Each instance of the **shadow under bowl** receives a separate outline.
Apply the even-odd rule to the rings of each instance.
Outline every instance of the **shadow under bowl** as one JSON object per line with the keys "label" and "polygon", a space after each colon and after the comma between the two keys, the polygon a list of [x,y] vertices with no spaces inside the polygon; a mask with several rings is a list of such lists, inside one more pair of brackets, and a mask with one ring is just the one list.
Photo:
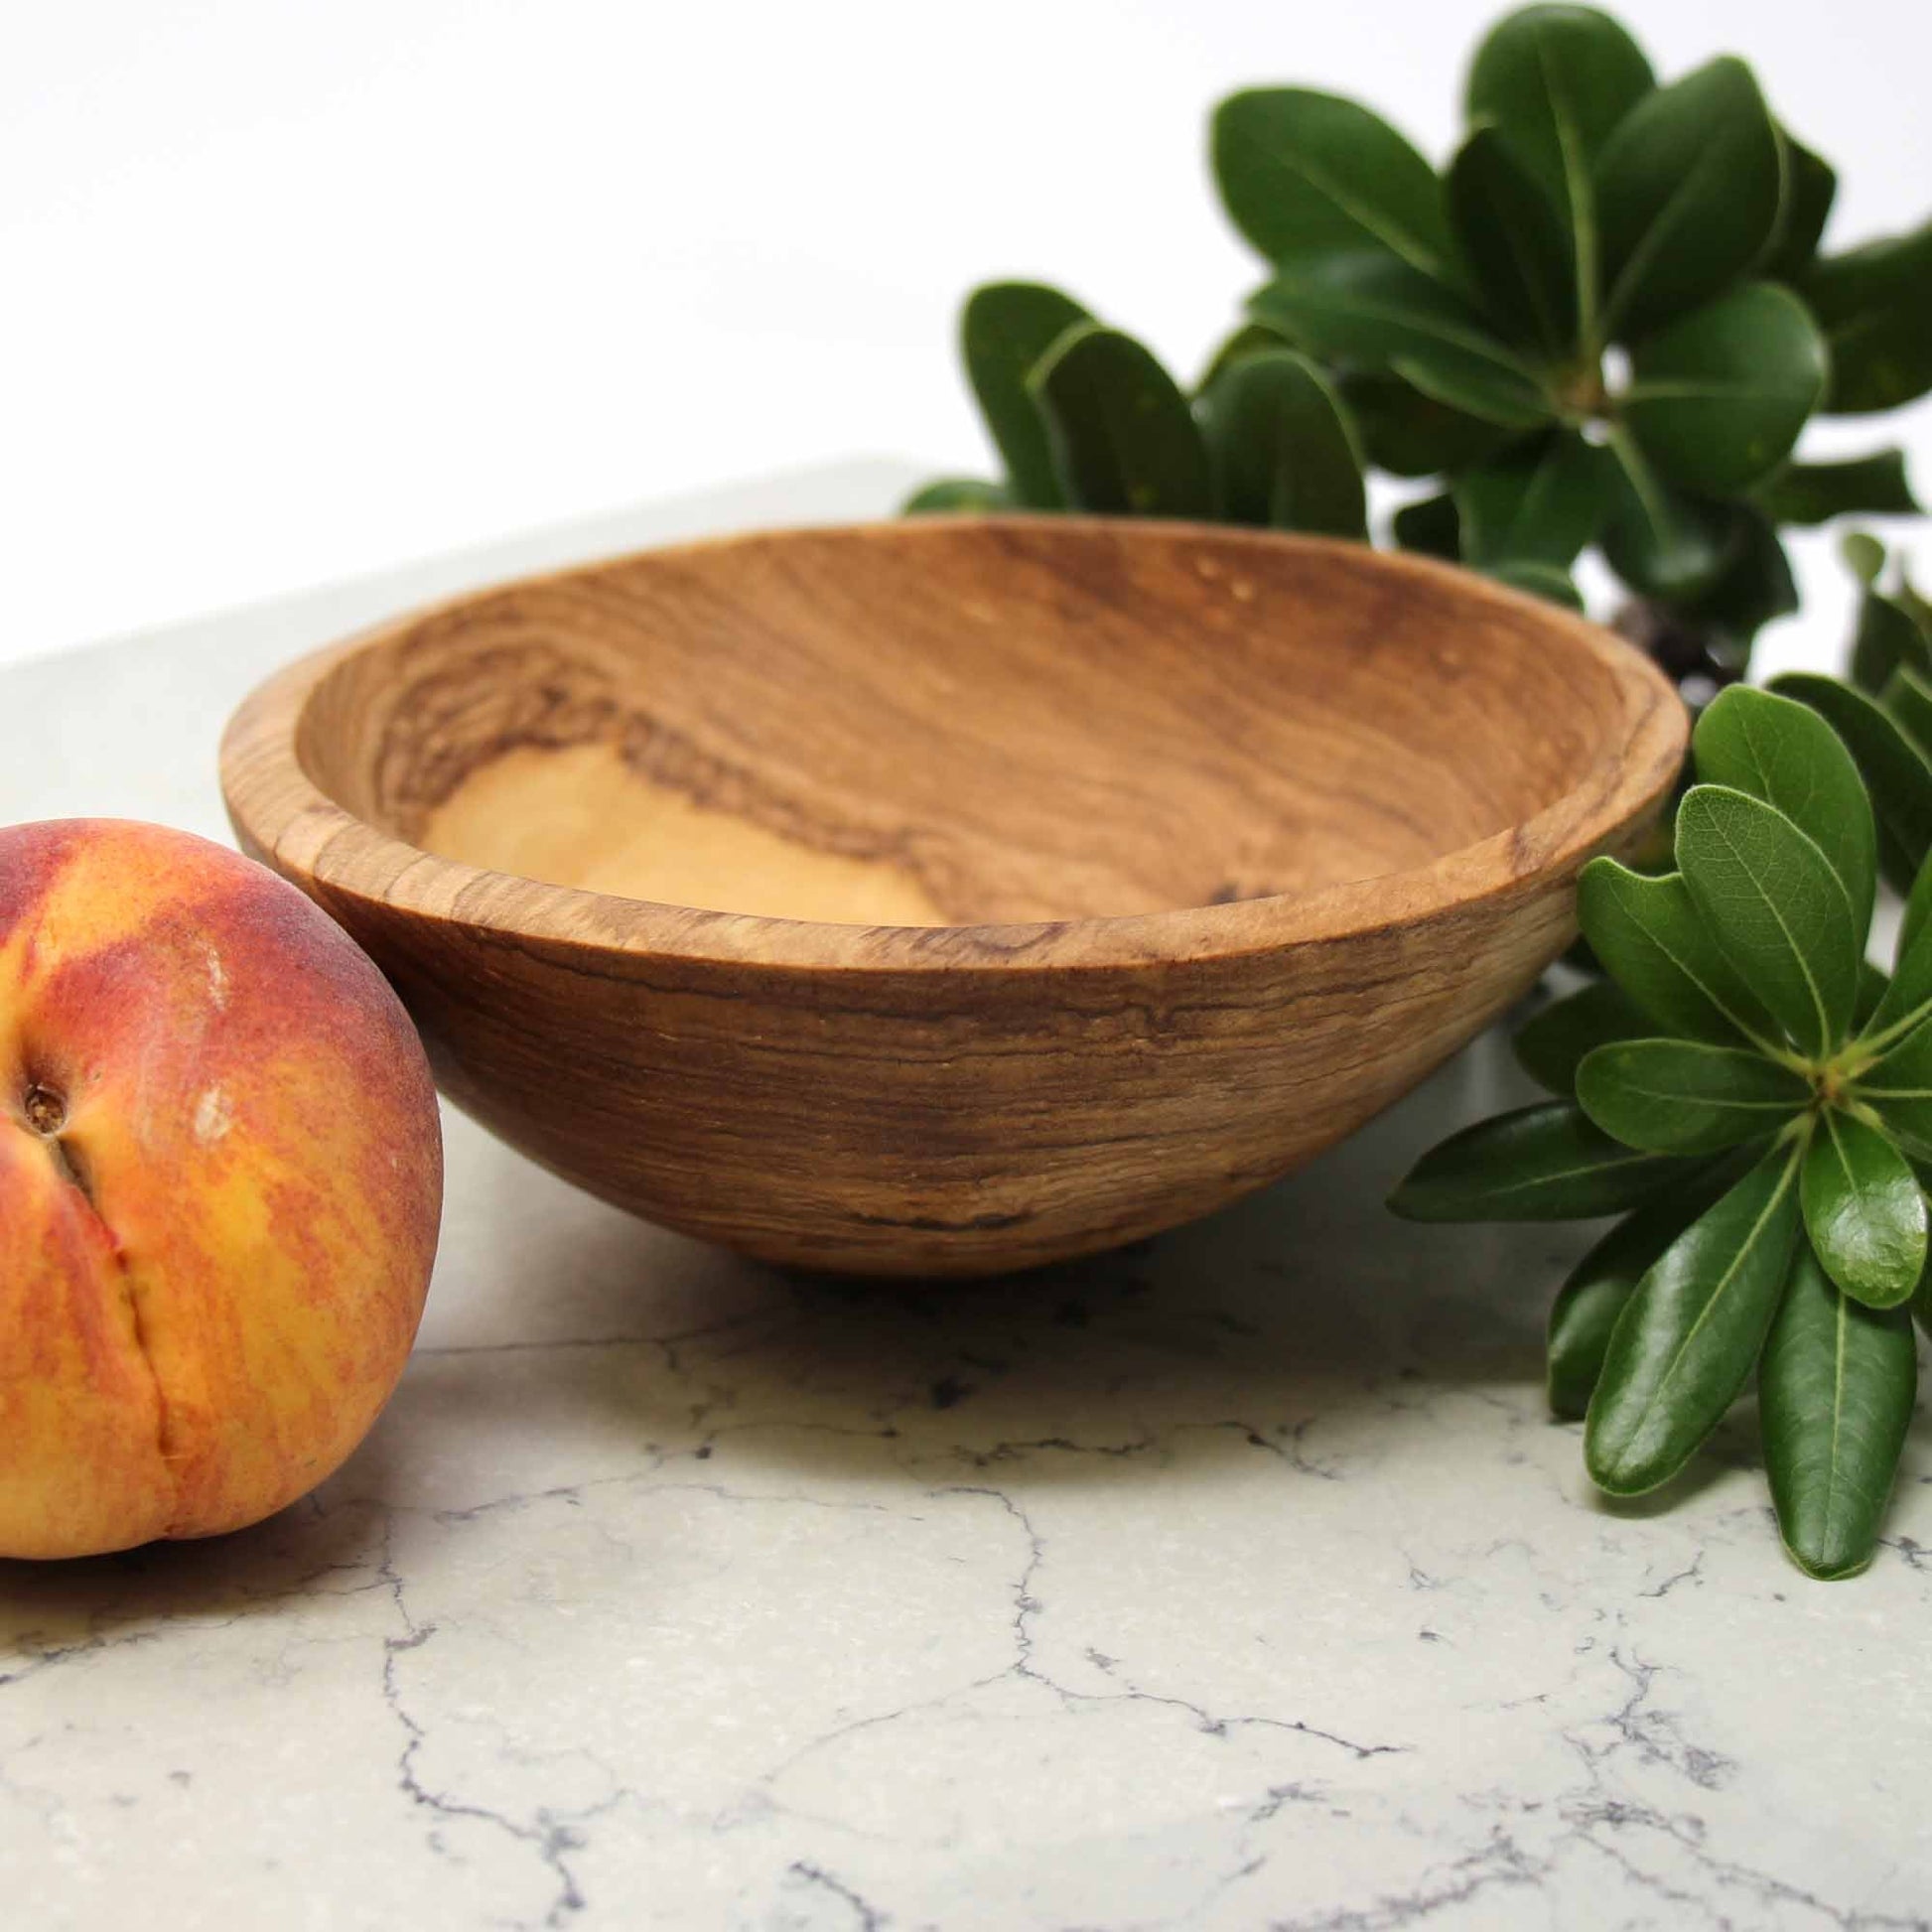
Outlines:
{"label": "shadow under bowl", "polygon": [[417,1019],[448,1096],[525,1154],[606,1198],[667,1225],[792,1266],[880,1274],[985,1274],[1097,1251],[1199,1215],[1311,1159],[1410,1089],[1517,998],[1574,933],[1574,877],[1588,856],[1639,841],[1680,768],[1687,725],[1677,694],[1636,652],[1578,617],[1443,565],[1337,542],[1150,521],[951,518],[768,533],[664,549],[479,593],[302,660],[248,698],[223,740],[222,786],[241,843],[323,904],[380,963]]}

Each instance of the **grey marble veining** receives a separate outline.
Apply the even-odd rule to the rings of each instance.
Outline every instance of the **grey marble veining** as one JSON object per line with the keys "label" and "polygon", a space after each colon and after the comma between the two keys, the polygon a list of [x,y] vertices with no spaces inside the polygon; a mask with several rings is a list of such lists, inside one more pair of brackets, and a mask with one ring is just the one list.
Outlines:
{"label": "grey marble veining", "polygon": [[[630,1220],[570,1190],[453,1118],[446,1238],[419,1352],[363,1450],[310,1501],[239,1537],[65,1566],[0,1565],[0,1921],[25,1927],[757,1927],[762,1932],[1154,1932],[1155,1928],[1905,1927],[1932,1924],[1924,1772],[1932,1746],[1932,1454],[1919,1425],[1878,1563],[1850,1586],[1808,1585],[1778,1553],[1746,1408],[1669,1493],[1612,1506],[1584,1480],[1578,1430],[1548,1422],[1539,1386],[1542,1316],[1577,1231],[1412,1228],[1385,1216],[1380,1196],[1422,1145],[1519,1091],[1493,1040],[1316,1167],[1213,1219],[1118,1256],[1000,1284],[929,1289],[790,1280]],[[124,683],[77,659],[0,677],[0,705],[27,692],[97,767],[107,806],[218,829],[207,769],[153,745],[140,709],[164,691],[186,718],[252,673],[246,639],[217,653],[181,635]],[[75,807],[86,773],[0,774],[0,816]]]}

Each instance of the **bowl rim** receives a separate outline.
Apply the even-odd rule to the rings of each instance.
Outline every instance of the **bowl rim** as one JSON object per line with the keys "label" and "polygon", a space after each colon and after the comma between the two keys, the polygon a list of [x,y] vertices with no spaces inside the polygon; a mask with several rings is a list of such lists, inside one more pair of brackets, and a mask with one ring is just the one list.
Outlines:
{"label": "bowl rim", "polygon": [[504,590],[563,583],[643,560],[833,534],[905,543],[964,526],[1039,532],[1040,516],[997,515],[787,525],[661,545],[482,586],[394,617],[299,658],[254,687],[228,721],[219,746],[220,784],[242,846],[328,903],[345,898],[517,941],[684,962],[812,970],[920,972],[1135,966],[1222,958],[1342,939],[1426,920],[1540,887],[1614,843],[1654,810],[1679,774],[1689,739],[1689,716],[1675,688],[1637,648],[1584,617],[1449,563],[1339,539],[1188,521],[1054,515],[1053,532],[1204,537],[1218,545],[1300,549],[1451,592],[1476,611],[1485,606],[1534,619],[1553,648],[1584,652],[1610,672],[1624,729],[1563,794],[1526,821],[1411,868],[1319,889],[1193,907],[1057,921],[930,926],[867,926],[695,908],[541,882],[435,856],[355,816],[321,789],[300,760],[299,736],[308,701],[339,664]]}

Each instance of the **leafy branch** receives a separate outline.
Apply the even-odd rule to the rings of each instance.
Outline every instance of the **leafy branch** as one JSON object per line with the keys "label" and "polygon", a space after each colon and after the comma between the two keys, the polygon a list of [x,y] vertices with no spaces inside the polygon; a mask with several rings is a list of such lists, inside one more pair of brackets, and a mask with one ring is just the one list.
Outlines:
{"label": "leafy branch", "polygon": [[[1755,1376],[1766,1465],[1783,1540],[1811,1576],[1849,1577],[1869,1563],[1915,1402],[1917,1358],[1908,1304],[1932,1321],[1926,1178],[1932,1172],[1932,870],[1924,839],[1881,824],[1855,752],[1826,719],[1856,717],[1874,745],[1926,760],[1890,711],[1847,684],[1790,679],[1804,699],[1734,686],[1706,709],[1693,736],[1697,779],[1677,811],[1674,872],[1649,876],[1599,857],[1581,876],[1579,919],[1606,978],[1538,1013],[1516,1036],[1520,1061],[1556,1098],[1464,1129],[1426,1155],[1391,1197],[1395,1212],[1429,1221],[1622,1218],[1580,1262],[1555,1298],[1549,1332],[1549,1396],[1558,1415],[1585,1419],[1585,1464],[1599,1487],[1623,1496],[1655,1489],[1681,1470]],[[1914,867],[1890,977],[1863,960],[1881,863]]]}
{"label": "leafy branch", "polygon": [[1397,130],[1360,103],[1302,86],[1250,88],[1219,103],[1209,131],[1214,178],[1227,215],[1271,270],[1190,393],[1139,345],[1043,284],[1000,282],[973,293],[961,329],[965,368],[1005,468],[1001,482],[950,479],[919,491],[907,508],[1179,515],[1362,537],[1362,468],[1430,484],[1394,518],[1393,539],[1574,604],[1573,565],[1593,546],[1634,596],[1619,621],[1677,677],[1719,685],[1740,674],[1761,625],[1798,606],[1780,527],[1918,510],[1896,448],[1824,464],[1793,459],[1812,415],[1882,413],[1932,390],[1932,224],[1831,256],[1819,252],[1838,187],[1834,170],[1781,124],[1744,62],[1725,56],[1664,84],[1625,28],[1589,7],[1533,4],[1498,21],[1476,49],[1465,85],[1466,136],[1441,173]]}

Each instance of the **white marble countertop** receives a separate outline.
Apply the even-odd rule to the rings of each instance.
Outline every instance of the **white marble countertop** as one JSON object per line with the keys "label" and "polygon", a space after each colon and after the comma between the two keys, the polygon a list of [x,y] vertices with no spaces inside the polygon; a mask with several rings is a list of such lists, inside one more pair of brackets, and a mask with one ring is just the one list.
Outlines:
{"label": "white marble countertop", "polygon": [[[1808,1585],[1779,1556],[1746,1415],[1660,1504],[1609,1506],[1584,1480],[1577,1430],[1547,1422],[1539,1382],[1543,1310],[1576,1239],[1568,1230],[1418,1230],[1385,1217],[1380,1195],[1418,1148],[1514,1089],[1489,1045],[1311,1171],[1209,1221],[1117,1257],[1008,1284],[915,1292],[789,1281],[597,1205],[453,1118],[445,1243],[416,1359],[372,1439],[311,1501],[244,1535],[67,1566],[0,1565],[0,1921],[11,1927],[751,1927],[772,1932],[1153,1932],[1153,1928],[1895,1927],[1931,1924],[1932,1453],[1916,1432],[1880,1560],[1854,1585]],[[867,464],[621,518],[0,674],[0,818],[123,812],[222,835],[212,748],[229,704],[270,664],[372,617],[470,582],[694,529],[871,513],[892,501],[904,473]]]}

